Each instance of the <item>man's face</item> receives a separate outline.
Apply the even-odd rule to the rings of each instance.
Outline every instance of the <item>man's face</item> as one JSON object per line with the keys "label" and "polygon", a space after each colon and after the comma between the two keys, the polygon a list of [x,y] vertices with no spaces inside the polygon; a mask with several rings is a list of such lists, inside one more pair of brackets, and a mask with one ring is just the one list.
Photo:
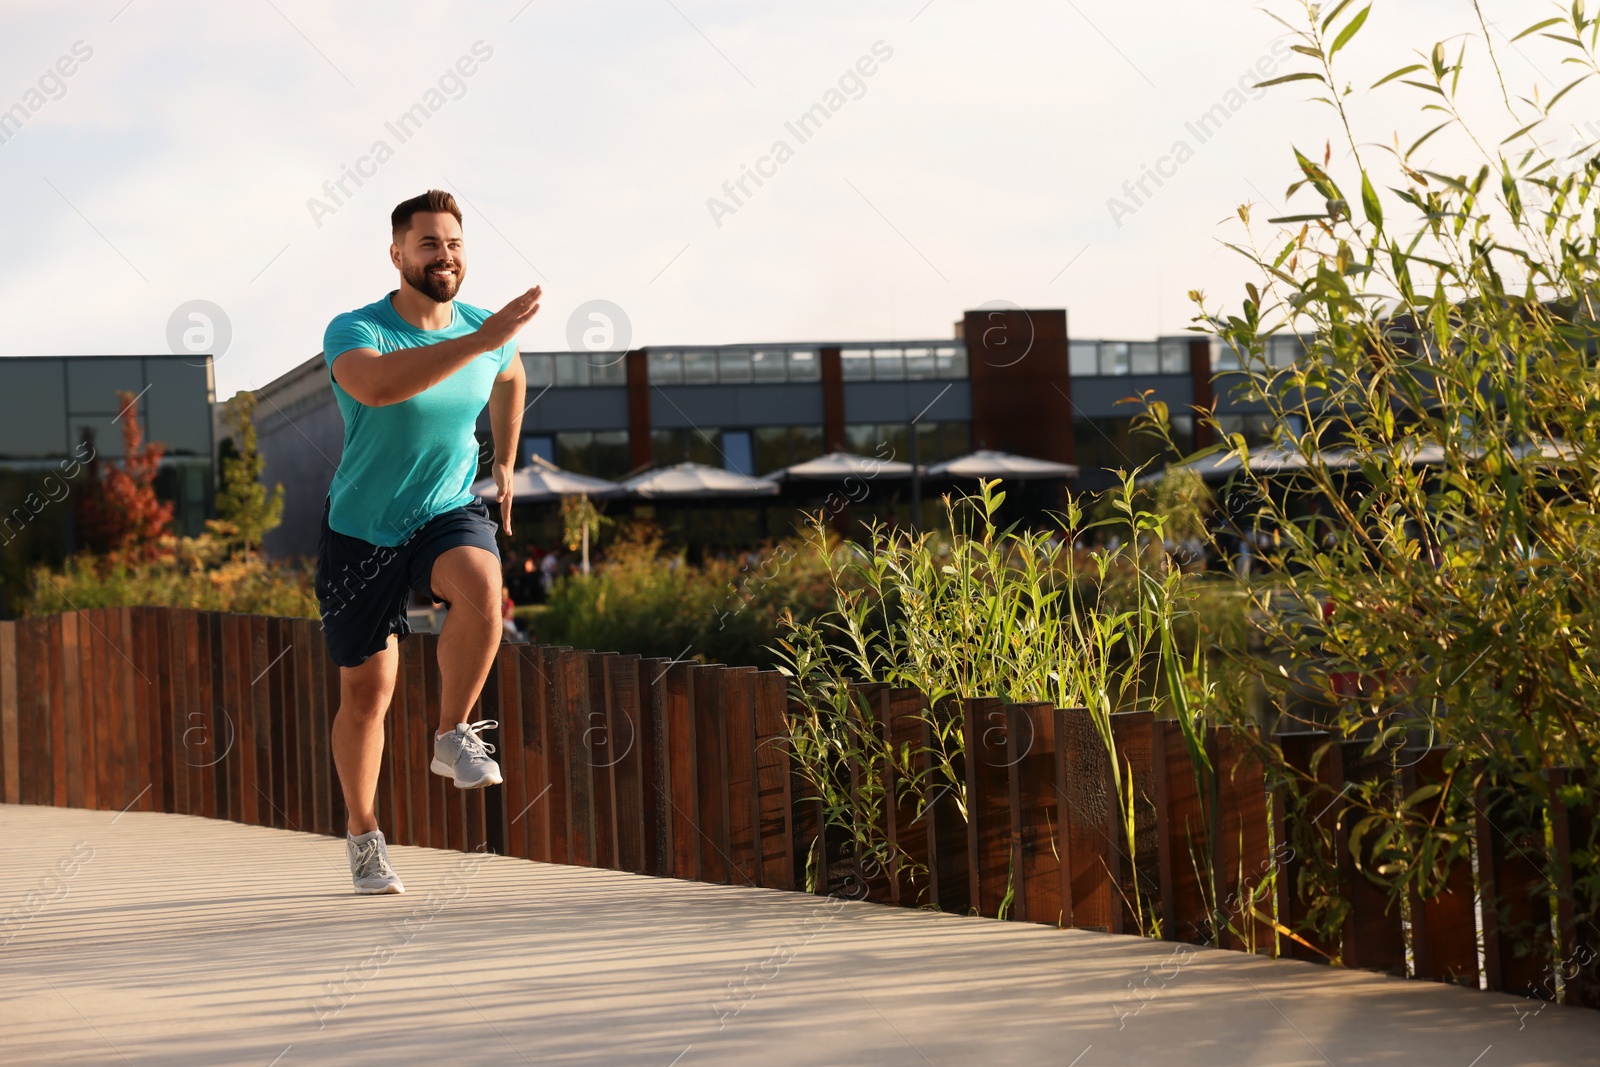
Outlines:
{"label": "man's face", "polygon": [[465,277],[464,248],[461,226],[452,214],[420,212],[412,217],[409,229],[400,234],[391,248],[391,257],[404,282],[437,303],[447,303],[454,299]]}

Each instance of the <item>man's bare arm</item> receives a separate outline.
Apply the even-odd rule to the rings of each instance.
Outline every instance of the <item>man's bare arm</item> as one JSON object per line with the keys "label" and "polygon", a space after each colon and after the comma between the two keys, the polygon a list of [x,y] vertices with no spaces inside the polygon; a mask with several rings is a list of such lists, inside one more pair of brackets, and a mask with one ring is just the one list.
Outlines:
{"label": "man's bare arm", "polygon": [[524,367],[519,353],[513,359],[507,370],[497,377],[492,388],[489,409],[494,448],[493,472],[497,486],[502,528],[508,536],[511,532],[510,514],[511,502],[510,478],[515,462],[524,410],[524,399],[526,388]]}
{"label": "man's bare arm", "polygon": [[474,333],[422,347],[400,349],[384,354],[369,348],[358,348],[339,354],[331,365],[334,378],[349,395],[364,405],[376,407],[402,402],[441,382],[484,353],[500,348],[513,339],[538,310],[541,288],[536,286],[514,299],[484,322]]}

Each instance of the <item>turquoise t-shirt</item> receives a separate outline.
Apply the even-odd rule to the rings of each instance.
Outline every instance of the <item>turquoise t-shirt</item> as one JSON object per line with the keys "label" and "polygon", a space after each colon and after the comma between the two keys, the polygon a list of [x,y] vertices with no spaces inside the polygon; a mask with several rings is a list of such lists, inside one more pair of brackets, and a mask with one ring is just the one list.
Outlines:
{"label": "turquoise t-shirt", "polygon": [[[445,380],[402,402],[373,408],[354,399],[333,379],[332,387],[345,424],[343,453],[330,489],[329,528],[380,546],[398,546],[430,519],[473,501],[469,489],[478,468],[477,420],[490,398],[493,381],[518,356],[515,341],[472,361]],[[332,380],[332,366],[338,355],[362,347],[385,353],[404,348],[425,346],[474,332],[492,312],[454,301],[452,325],[436,331],[421,330],[404,321],[386,296],[368,306],[336,316],[325,330],[324,353]]]}

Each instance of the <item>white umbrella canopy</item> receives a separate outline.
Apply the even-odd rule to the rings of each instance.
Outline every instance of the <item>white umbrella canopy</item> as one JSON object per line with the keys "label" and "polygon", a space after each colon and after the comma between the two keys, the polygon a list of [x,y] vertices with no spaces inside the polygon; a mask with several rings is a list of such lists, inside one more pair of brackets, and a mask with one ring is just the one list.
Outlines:
{"label": "white umbrella canopy", "polygon": [[993,478],[1023,480],[1027,479],[1076,478],[1081,470],[1075,465],[985,449],[928,467],[929,476],[977,479]]}
{"label": "white umbrella canopy", "polygon": [[834,451],[818,458],[801,462],[775,472],[768,477],[784,479],[826,481],[837,481],[849,478],[908,477],[913,474],[912,464],[896,460],[887,460],[840,451]]}
{"label": "white umbrella canopy", "polygon": [[[511,481],[514,503],[530,503],[554,501],[569,495],[584,495],[595,499],[619,495],[623,488],[615,482],[563,470],[536,454],[526,466],[514,472]],[[470,489],[471,494],[485,500],[495,500],[498,490],[492,477],[475,482]]]}
{"label": "white umbrella canopy", "polygon": [[701,464],[686,462],[642,473],[622,482],[621,487],[625,492],[647,499],[689,499],[774,496],[779,490],[777,484],[771,481]]}
{"label": "white umbrella canopy", "polygon": [[[1249,469],[1261,473],[1289,473],[1308,470],[1314,465],[1306,456],[1294,450],[1274,447],[1263,447],[1250,451],[1248,459]],[[1241,470],[1244,464],[1237,455],[1229,452],[1221,452],[1204,458],[1188,466],[1204,479],[1225,477]],[[1329,450],[1317,456],[1317,465],[1330,469],[1341,469],[1355,466],[1357,462],[1355,455],[1347,450]]]}

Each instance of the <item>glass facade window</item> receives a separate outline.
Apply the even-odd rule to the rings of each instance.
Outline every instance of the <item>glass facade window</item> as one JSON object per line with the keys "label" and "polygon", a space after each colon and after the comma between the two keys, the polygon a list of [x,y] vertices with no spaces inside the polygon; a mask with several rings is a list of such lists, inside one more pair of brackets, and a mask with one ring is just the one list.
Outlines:
{"label": "glass facade window", "polygon": [[897,348],[874,349],[872,359],[874,380],[883,381],[904,380],[905,376],[904,351]]}
{"label": "glass facade window", "polygon": [[824,454],[824,445],[823,428],[819,425],[790,426],[790,464],[818,458]]}
{"label": "glass facade window", "polygon": [[[867,423],[847,424],[845,428],[845,450],[855,454],[888,458],[903,462],[910,462],[910,423]],[[958,457],[970,452],[970,424],[966,422],[932,422],[923,420],[915,424],[918,451],[916,460],[924,465]]]}
{"label": "glass facade window", "polygon": [[522,452],[518,466],[527,466],[535,455],[548,462],[555,463],[554,439],[553,435],[532,435],[524,438],[522,444]]}
{"label": "glass facade window", "polygon": [[754,464],[757,473],[764,474],[790,465],[790,427],[758,427],[753,432]]}
{"label": "glass facade window", "polygon": [[716,357],[714,352],[707,350],[687,350],[682,353],[683,384],[711,384],[716,382]]}
{"label": "glass facade window", "polygon": [[1152,376],[1160,373],[1159,346],[1153,342],[1131,343],[1129,361],[1131,374],[1137,375]]}
{"label": "glass facade window", "polygon": [[680,384],[682,380],[682,361],[678,352],[669,350],[665,351],[651,350],[648,355],[648,376],[651,384],[660,385],[673,385]]}
{"label": "glass facade window", "polygon": [[586,357],[575,354],[560,354],[555,357],[555,384],[559,387],[568,387],[587,386],[591,383],[589,362]]}
{"label": "glass facade window", "polygon": [[911,348],[904,351],[905,367],[905,377],[910,380],[926,380],[937,376],[937,365],[933,350],[925,348]]}
{"label": "glass facade window", "polygon": [[820,381],[820,356],[816,350],[806,349],[791,349],[788,354],[788,376],[790,381]]}
{"label": "glass facade window", "polygon": [[523,361],[528,388],[540,389],[554,384],[553,356],[545,354],[523,354]]}
{"label": "glass facade window", "polygon": [[733,384],[750,382],[752,378],[752,352],[744,349],[724,349],[717,352],[717,373],[719,382]]}
{"label": "glass facade window", "polygon": [[747,475],[756,474],[751,432],[746,430],[729,430],[721,434],[721,448],[723,455],[723,466],[730,471]]}
{"label": "glass facade window", "polygon": [[715,467],[724,467],[724,451],[721,446],[722,431],[716,428],[693,428],[685,431],[685,457],[687,461]]}
{"label": "glass facade window", "polygon": [[1129,344],[1125,342],[1100,342],[1100,375],[1105,376],[1113,376],[1129,374]]}
{"label": "glass facade window", "polygon": [[844,381],[870,381],[873,374],[871,350],[846,348],[841,351],[842,377]]}
{"label": "glass facade window", "polygon": [[563,432],[555,435],[556,465],[566,470],[584,474],[592,474],[594,433],[589,431]]}
{"label": "glass facade window", "polygon": [[1072,377],[1090,377],[1097,376],[1099,372],[1099,344],[1094,341],[1070,341],[1069,346],[1069,372]]}
{"label": "glass facade window", "polygon": [[628,475],[631,465],[628,431],[601,431],[594,434],[594,455],[592,469],[594,476],[611,479],[619,479]]}
{"label": "glass facade window", "polygon": [[596,386],[626,386],[626,352],[601,352],[589,356],[591,383]]}
{"label": "glass facade window", "polygon": [[1211,367],[1213,372],[1239,369],[1241,365],[1238,352],[1229,344],[1219,339],[1213,339],[1211,354]]}
{"label": "glass facade window", "polygon": [[752,379],[757,382],[785,382],[785,353],[780,350],[756,350],[749,354]]}
{"label": "glass facade window", "polygon": [[967,354],[965,346],[941,346],[935,350],[936,365],[938,369],[938,376],[942,378],[966,378],[968,373]]}
{"label": "glass facade window", "polygon": [[1170,338],[1160,341],[1161,373],[1165,375],[1187,375],[1190,371],[1189,356],[1188,352],[1189,344],[1187,340]]}
{"label": "glass facade window", "polygon": [[1267,353],[1269,362],[1272,367],[1281,368],[1293,365],[1304,353],[1304,345],[1298,336],[1290,334],[1274,336],[1268,339],[1268,348]]}

